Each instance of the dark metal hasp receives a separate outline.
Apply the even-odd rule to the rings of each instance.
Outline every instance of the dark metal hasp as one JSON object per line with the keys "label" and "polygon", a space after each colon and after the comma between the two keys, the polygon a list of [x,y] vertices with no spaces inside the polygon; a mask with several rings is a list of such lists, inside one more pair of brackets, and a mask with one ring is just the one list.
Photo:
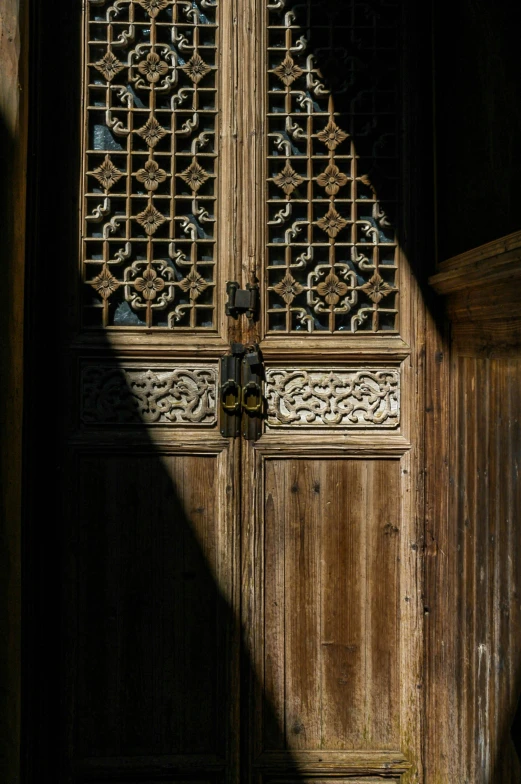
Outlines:
{"label": "dark metal hasp", "polygon": [[258,318],[259,289],[257,284],[247,284],[246,289],[240,289],[239,284],[233,280],[226,283],[226,289],[228,297],[225,309],[226,315],[236,318],[242,313],[245,313],[248,319],[254,319]]}

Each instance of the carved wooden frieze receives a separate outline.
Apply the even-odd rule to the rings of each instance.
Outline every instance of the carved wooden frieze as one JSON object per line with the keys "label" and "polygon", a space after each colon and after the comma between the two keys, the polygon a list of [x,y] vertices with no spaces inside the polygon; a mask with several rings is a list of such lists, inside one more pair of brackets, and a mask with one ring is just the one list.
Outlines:
{"label": "carved wooden frieze", "polygon": [[268,407],[267,428],[290,426],[356,428],[396,428],[400,421],[400,374],[398,368],[332,369],[288,368],[273,368],[266,371],[265,395]]}
{"label": "carved wooden frieze", "polygon": [[216,366],[151,366],[143,367],[87,364],[81,370],[81,390],[82,396],[81,417],[84,424],[153,425],[212,425],[217,422],[216,402],[218,371]]}

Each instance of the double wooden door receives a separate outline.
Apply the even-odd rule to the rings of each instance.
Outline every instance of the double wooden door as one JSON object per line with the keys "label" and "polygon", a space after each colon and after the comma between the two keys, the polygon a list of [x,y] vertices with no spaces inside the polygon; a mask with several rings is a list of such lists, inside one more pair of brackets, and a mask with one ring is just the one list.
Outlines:
{"label": "double wooden door", "polygon": [[[422,678],[420,500],[423,305],[410,266],[407,228],[410,217],[407,70],[407,22],[400,3],[386,0],[85,0],[83,14],[80,272],[68,355],[70,369],[64,589],[65,633],[63,775],[69,781],[215,783],[421,781]],[[243,371],[227,388],[232,344]],[[250,309],[232,307],[230,281]]]}

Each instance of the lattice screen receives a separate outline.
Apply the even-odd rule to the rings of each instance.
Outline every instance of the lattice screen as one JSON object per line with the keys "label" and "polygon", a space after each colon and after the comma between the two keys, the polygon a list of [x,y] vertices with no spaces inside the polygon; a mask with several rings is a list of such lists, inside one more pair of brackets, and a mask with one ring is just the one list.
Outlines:
{"label": "lattice screen", "polygon": [[218,111],[216,81],[218,38],[217,2],[201,0],[197,5],[188,0],[90,0],[86,7],[85,108],[83,231],[84,321],[87,326],[156,327],[197,330],[215,329],[215,215],[217,159],[216,139]]}
{"label": "lattice screen", "polygon": [[306,331],[395,331],[397,308],[397,185],[399,173],[398,138],[398,69],[399,9],[395,2],[347,0],[310,0],[295,2],[278,0],[268,6],[267,90],[268,246],[268,330],[281,332]]}

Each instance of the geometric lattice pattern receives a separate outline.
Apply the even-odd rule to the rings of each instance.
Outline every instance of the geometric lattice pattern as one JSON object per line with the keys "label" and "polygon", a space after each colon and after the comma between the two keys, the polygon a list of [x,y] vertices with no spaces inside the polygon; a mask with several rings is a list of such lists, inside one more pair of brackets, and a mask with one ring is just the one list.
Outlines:
{"label": "geometric lattice pattern", "polygon": [[83,302],[84,324],[95,327],[128,327],[215,330],[215,197],[217,126],[216,63],[217,46],[217,1],[211,0],[89,0],[85,7],[85,117],[82,242]]}
{"label": "geometric lattice pattern", "polygon": [[318,332],[395,331],[398,304],[397,269],[399,148],[398,60],[400,20],[399,5],[392,0],[275,0],[268,4],[267,93],[268,240],[267,245],[267,323],[269,332]]}

